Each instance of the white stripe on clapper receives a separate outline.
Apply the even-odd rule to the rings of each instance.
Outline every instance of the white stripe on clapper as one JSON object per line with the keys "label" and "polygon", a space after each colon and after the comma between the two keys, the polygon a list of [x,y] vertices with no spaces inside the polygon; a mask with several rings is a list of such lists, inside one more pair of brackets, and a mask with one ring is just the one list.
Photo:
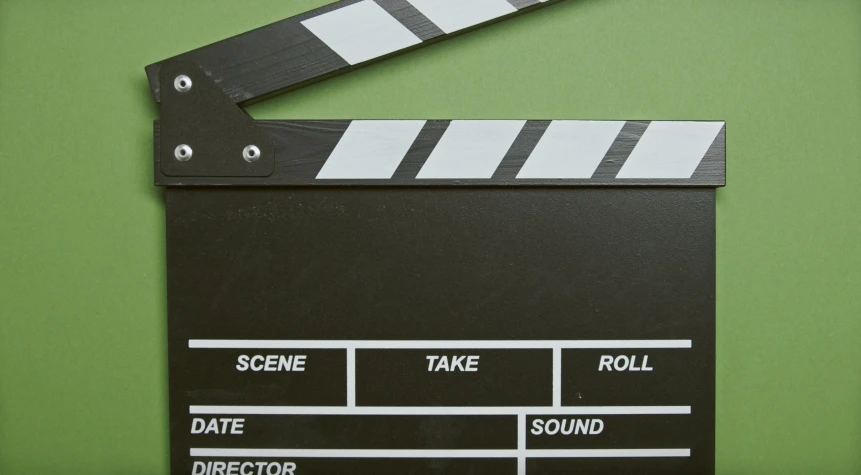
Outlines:
{"label": "white stripe on clapper", "polygon": [[346,61],[352,65],[360,63],[421,43],[420,39],[372,0],[366,0],[302,21],[303,25]]}
{"label": "white stripe on clapper", "polygon": [[391,178],[425,124],[423,120],[358,120],[352,122],[317,175],[316,179],[387,179]]}
{"label": "white stripe on clapper", "polygon": [[452,121],[446,131],[418,174],[417,179],[490,179],[527,121],[520,120],[467,120],[465,121]]}
{"label": "white stripe on clapper", "polygon": [[723,126],[724,122],[652,122],[615,178],[624,179],[689,179],[693,174],[713,143]]}
{"label": "white stripe on clapper", "polygon": [[614,142],[625,124],[625,121],[553,121],[540,140],[517,175],[518,179],[587,179],[591,177]]}
{"label": "white stripe on clapper", "polygon": [[406,0],[411,4],[432,22],[447,34],[482,23],[518,11],[506,0]]}

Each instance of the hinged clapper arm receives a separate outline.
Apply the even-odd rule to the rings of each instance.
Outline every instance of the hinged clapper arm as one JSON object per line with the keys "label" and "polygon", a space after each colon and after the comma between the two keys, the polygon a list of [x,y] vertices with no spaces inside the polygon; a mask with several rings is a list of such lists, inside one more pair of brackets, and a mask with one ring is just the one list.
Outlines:
{"label": "hinged clapper arm", "polygon": [[[509,18],[561,0],[342,0],[177,56],[167,61],[188,61],[197,64],[234,103],[246,103],[356,69],[362,66],[466,32],[493,22]],[[145,67],[156,101],[160,101],[162,88],[158,72],[166,62],[159,62]]]}

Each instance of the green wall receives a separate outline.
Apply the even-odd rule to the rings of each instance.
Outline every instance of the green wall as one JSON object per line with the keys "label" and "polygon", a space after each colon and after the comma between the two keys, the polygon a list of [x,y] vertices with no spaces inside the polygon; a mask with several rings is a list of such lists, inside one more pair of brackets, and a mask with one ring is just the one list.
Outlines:
{"label": "green wall", "polygon": [[[718,191],[717,422],[717,465],[719,474],[861,474],[861,190],[861,0],[573,0],[253,106],[256,118],[481,118],[722,119],[728,122],[728,186]],[[0,0],[0,474],[166,474],[167,466],[164,231],[162,193],[151,185],[151,122],[159,114],[150,97],[143,69],[147,63],[319,6],[326,0]]]}

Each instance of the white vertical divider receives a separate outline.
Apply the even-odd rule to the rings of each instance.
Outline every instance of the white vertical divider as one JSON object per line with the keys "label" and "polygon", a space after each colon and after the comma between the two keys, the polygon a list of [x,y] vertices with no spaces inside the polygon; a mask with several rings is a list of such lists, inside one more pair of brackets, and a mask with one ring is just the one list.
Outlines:
{"label": "white vertical divider", "polygon": [[553,407],[561,407],[561,397],[562,371],[561,348],[553,348],[553,380],[552,384],[553,396]]}
{"label": "white vertical divider", "polygon": [[518,475],[526,475],[526,460],[525,456],[526,444],[526,414],[518,414],[518,436],[517,438],[519,455],[517,461],[517,471]]}
{"label": "white vertical divider", "polygon": [[356,407],[355,369],[356,365],[355,361],[356,355],[356,348],[346,348],[346,360],[347,366],[346,370],[347,380],[347,407]]}

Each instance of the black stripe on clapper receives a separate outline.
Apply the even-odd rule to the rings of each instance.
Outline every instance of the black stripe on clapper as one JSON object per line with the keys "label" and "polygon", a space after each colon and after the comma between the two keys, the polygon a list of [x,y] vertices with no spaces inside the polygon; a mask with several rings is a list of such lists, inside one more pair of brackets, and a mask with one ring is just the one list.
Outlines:
{"label": "black stripe on clapper", "polygon": [[406,180],[411,180],[415,178],[439,142],[449,126],[451,122],[450,120],[428,120],[396,170],[392,177],[393,180],[403,179]]}
{"label": "black stripe on clapper", "polygon": [[551,121],[527,121],[523,128],[497,168],[492,178],[495,180],[513,181],[549,127]]}
{"label": "black stripe on clapper", "polygon": [[427,41],[446,34],[437,26],[406,0],[375,0],[376,3],[423,41]]}
{"label": "black stripe on clapper", "polygon": [[259,97],[273,90],[272,83],[288,82],[292,85],[300,84],[339,70],[349,68],[350,64],[334,51],[323,41],[302,25],[301,21],[319,16],[358,3],[363,0],[342,0],[300,14],[288,19],[253,30],[223,41],[235,44],[235,50],[228,52],[220,48],[206,47],[183,54],[182,57],[204,66],[208,75],[212,68],[213,77],[234,102],[241,102]]}
{"label": "black stripe on clapper", "polygon": [[540,0],[508,0],[509,3],[518,9],[523,9],[535,5],[542,3]]}
{"label": "black stripe on clapper", "polygon": [[724,125],[713,142],[695,171],[691,177],[691,182],[702,183],[712,183],[722,180],[725,185],[726,177],[726,123]]}
{"label": "black stripe on clapper", "polygon": [[276,163],[275,171],[267,180],[277,183],[286,183],[312,181],[317,175],[345,133],[351,122],[350,120],[304,120],[302,121],[257,121],[258,126],[269,132],[275,145]]}
{"label": "black stripe on clapper", "polygon": [[615,179],[624,164],[652,121],[628,121],[623,127],[612,145],[593,174],[592,180],[601,181],[611,181]]}

